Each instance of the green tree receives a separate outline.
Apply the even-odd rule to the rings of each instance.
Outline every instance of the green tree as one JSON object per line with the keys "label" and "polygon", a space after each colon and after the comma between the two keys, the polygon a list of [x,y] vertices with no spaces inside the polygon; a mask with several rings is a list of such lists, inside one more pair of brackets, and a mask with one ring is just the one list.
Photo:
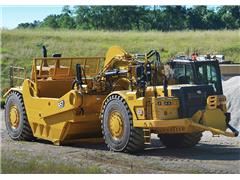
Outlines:
{"label": "green tree", "polygon": [[170,31],[190,29],[190,30],[223,29],[238,29],[240,26],[240,6],[222,6],[215,8],[210,8],[206,6],[194,6],[187,8],[184,6],[74,6],[73,10],[68,6],[63,6],[61,15],[48,15],[42,22],[24,23],[19,24],[18,28],[26,28],[47,27],[56,29],[57,28],[75,29],[98,30],[145,30],[153,30]]}
{"label": "green tree", "polygon": [[92,29],[90,22],[90,6],[74,6],[75,19],[76,23],[76,28],[79,29]]}
{"label": "green tree", "polygon": [[224,6],[220,7],[218,11],[218,15],[221,19],[222,23],[224,27],[224,28],[231,29],[235,29],[240,28],[240,6]]}
{"label": "green tree", "polygon": [[64,14],[72,15],[70,14],[72,14],[72,10],[71,10],[69,5],[65,5],[64,7],[63,5],[62,12]]}
{"label": "green tree", "polygon": [[36,21],[36,20],[32,23],[22,23],[18,24],[17,28],[35,28],[39,27],[41,23],[39,22],[41,21]]}
{"label": "green tree", "polygon": [[47,27],[55,29],[60,27],[58,23],[59,15],[50,15],[48,16],[43,20],[42,27]]}

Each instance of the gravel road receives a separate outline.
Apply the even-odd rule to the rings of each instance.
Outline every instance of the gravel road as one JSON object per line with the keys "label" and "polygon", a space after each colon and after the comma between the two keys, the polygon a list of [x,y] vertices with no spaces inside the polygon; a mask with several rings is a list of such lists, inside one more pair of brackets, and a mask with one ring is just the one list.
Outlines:
{"label": "gravel road", "polygon": [[219,137],[212,137],[211,133],[205,132],[200,142],[196,147],[189,149],[168,149],[162,146],[158,138],[154,134],[152,141],[153,145],[147,147],[146,150],[139,154],[133,155],[128,154],[111,152],[107,150],[105,144],[101,143],[90,144],[85,143],[72,146],[55,146],[49,143],[43,141],[33,142],[14,141],[9,138],[5,128],[3,116],[2,117],[3,111],[1,111],[1,118],[0,123],[1,129],[1,147],[2,157],[12,152],[22,152],[26,154],[25,160],[19,159],[19,163],[25,161],[29,158],[38,156],[43,157],[49,160],[62,162],[67,164],[69,163],[77,167],[97,166],[105,173],[240,173],[240,138],[230,138],[221,136]]}

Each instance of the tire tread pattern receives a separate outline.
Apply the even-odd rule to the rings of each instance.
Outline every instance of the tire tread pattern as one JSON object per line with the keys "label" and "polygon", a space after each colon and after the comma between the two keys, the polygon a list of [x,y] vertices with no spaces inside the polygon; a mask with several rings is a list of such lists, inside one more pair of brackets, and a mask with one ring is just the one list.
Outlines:
{"label": "tire tread pattern", "polygon": [[[29,124],[26,112],[23,99],[22,94],[21,94],[18,92],[14,91],[8,95],[6,102],[7,105],[8,101],[8,100],[13,94],[16,95],[20,102],[20,104],[19,104],[22,108],[22,112],[19,112],[23,114],[23,124],[21,133],[18,137],[14,138],[15,137],[10,136],[12,139],[20,141],[23,140],[27,141],[31,141],[35,140],[35,136],[34,138],[32,130]],[[7,117],[6,116],[5,114],[5,121]],[[8,133],[10,133],[9,131]]]}
{"label": "tire tread pattern", "polygon": [[181,148],[189,148],[194,146],[200,141],[202,136],[202,132],[194,132],[194,133],[176,134],[159,134],[160,140],[164,146],[171,148],[176,148],[180,147]]}
{"label": "tire tread pattern", "polygon": [[100,115],[102,132],[105,142],[110,150],[115,151],[107,144],[105,136],[107,136],[106,135],[104,131],[103,123],[104,117],[103,119],[104,113],[104,111],[109,102],[113,100],[121,101],[126,109],[129,117],[130,127],[130,134],[128,142],[123,151],[125,152],[132,153],[138,152],[143,150],[144,148],[144,144],[143,131],[142,129],[133,127],[132,113],[131,112],[126,102],[121,96],[117,95],[110,95],[112,96],[108,97],[106,101],[105,101]]}

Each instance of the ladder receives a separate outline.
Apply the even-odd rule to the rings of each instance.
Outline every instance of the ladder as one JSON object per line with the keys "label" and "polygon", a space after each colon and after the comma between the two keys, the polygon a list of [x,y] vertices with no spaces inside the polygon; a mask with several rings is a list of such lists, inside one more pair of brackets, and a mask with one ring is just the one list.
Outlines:
{"label": "ladder", "polygon": [[145,128],[143,129],[144,137],[144,143],[147,144],[151,144],[151,132],[150,128]]}

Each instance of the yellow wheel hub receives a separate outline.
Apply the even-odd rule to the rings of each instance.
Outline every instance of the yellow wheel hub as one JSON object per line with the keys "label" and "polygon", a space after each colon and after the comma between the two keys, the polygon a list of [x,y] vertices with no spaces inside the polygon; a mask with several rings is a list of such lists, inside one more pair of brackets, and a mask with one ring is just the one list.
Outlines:
{"label": "yellow wheel hub", "polygon": [[109,119],[108,124],[109,122],[109,129],[112,136],[114,138],[118,139],[122,137],[124,128],[124,125],[121,114],[119,112],[115,111],[113,111],[110,116]]}
{"label": "yellow wheel hub", "polygon": [[9,118],[12,128],[17,128],[19,124],[20,120],[20,114],[18,109],[16,105],[12,105],[10,108],[9,114]]}

